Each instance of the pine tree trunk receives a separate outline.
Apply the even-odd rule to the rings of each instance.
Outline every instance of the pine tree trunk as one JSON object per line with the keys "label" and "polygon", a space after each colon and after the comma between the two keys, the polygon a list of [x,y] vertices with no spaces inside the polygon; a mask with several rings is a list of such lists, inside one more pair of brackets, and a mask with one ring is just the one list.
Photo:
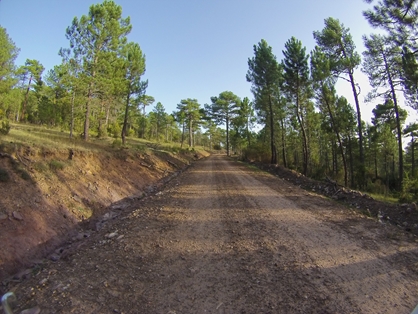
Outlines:
{"label": "pine tree trunk", "polygon": [[192,120],[190,116],[189,121],[189,127],[188,125],[189,129],[189,147],[192,147],[193,145],[193,140],[192,125]]}
{"label": "pine tree trunk", "polygon": [[89,137],[89,124],[90,110],[91,92],[91,87],[89,87],[88,94],[88,96],[86,104],[85,120],[84,127],[84,132],[83,137],[85,141],[88,141]]}
{"label": "pine tree trunk", "polygon": [[246,131],[248,146],[252,145],[251,144],[251,137],[249,131],[249,119],[247,116]]}
{"label": "pine tree trunk", "polygon": [[226,121],[226,134],[227,150],[227,156],[230,156],[229,147],[229,119],[227,116]]}
{"label": "pine tree trunk", "polygon": [[360,176],[361,180],[359,183],[360,187],[364,187],[365,185],[365,160],[363,146],[363,133],[361,119],[361,114],[358,97],[357,91],[355,85],[354,78],[352,73],[350,73],[349,76],[352,89],[355,100],[356,105],[357,117],[358,128],[359,146],[360,157],[361,167],[360,172],[361,170]]}
{"label": "pine tree trunk", "polygon": [[30,90],[31,82],[33,77],[31,76],[33,75],[31,75],[29,80],[25,96],[25,98],[22,109],[21,117],[21,121],[24,121],[25,119],[24,114],[25,116],[25,110],[27,105],[29,92]]}
{"label": "pine tree trunk", "polygon": [[412,166],[412,175],[414,179],[415,177],[415,159],[414,154],[415,148],[414,150],[415,145],[414,140],[414,136],[412,133],[411,144],[411,150]]}
{"label": "pine tree trunk", "polygon": [[72,138],[73,138],[74,121],[74,107],[75,95],[75,91],[73,91],[71,103],[71,112],[70,129],[70,133],[69,137]]}
{"label": "pine tree trunk", "polygon": [[351,186],[353,189],[355,185],[354,170],[354,161],[352,149],[352,140],[350,135],[348,135],[349,146],[349,150],[350,166],[350,172]]}
{"label": "pine tree trunk", "polygon": [[146,123],[145,110],[146,105],[144,103],[143,106],[143,116],[142,131],[142,137],[144,140],[145,136],[145,125]]}
{"label": "pine tree trunk", "polygon": [[[89,84],[88,92],[88,96],[86,106],[85,120],[84,127],[84,140],[88,142],[89,136],[89,125],[90,111],[91,101],[94,84],[95,83],[91,81]],[[95,67],[98,61],[98,56],[96,56],[93,63],[92,78],[94,80],[96,76],[96,72]]]}
{"label": "pine tree trunk", "polygon": [[308,156],[307,137],[306,132],[303,121],[300,112],[300,110],[299,95],[297,92],[296,99],[296,113],[298,122],[301,128],[302,133],[303,147],[303,173],[306,177],[308,170]]}
{"label": "pine tree trunk", "polygon": [[126,99],[126,104],[125,109],[124,120],[121,135],[122,140],[122,144],[125,145],[126,143],[127,124],[128,120],[129,111],[130,93],[130,86],[129,89]]}
{"label": "pine tree trunk", "polygon": [[280,120],[282,132],[282,145],[283,163],[284,167],[288,168],[286,167],[289,165],[287,165],[286,148],[286,143],[285,130],[283,118],[280,119]]}
{"label": "pine tree trunk", "polygon": [[337,137],[337,139],[343,163],[344,171],[344,184],[346,188],[348,185],[348,174],[346,158],[345,156],[343,147],[340,134],[336,126],[334,117],[329,103],[327,99],[324,97],[328,110],[330,116],[332,127]]}
{"label": "pine tree trunk", "polygon": [[269,93],[269,101],[270,121],[270,134],[271,154],[271,164],[277,164],[277,154],[275,145],[274,140],[274,116],[272,103],[271,96]]}
{"label": "pine tree trunk", "polygon": [[107,102],[106,109],[105,125],[107,128],[109,125],[110,109],[110,102]]}
{"label": "pine tree trunk", "polygon": [[335,145],[335,173],[337,177],[339,173],[338,153],[337,143],[333,144]]}
{"label": "pine tree trunk", "polygon": [[387,62],[386,56],[383,52],[383,58],[385,63],[385,67],[391,91],[393,103],[394,103],[394,107],[396,118],[396,122],[398,142],[399,174],[399,180],[398,187],[399,191],[402,190],[403,180],[403,170],[404,166],[403,161],[402,135],[401,125],[400,124],[399,112],[396,94],[390,70],[389,71],[389,66]]}
{"label": "pine tree trunk", "polygon": [[184,141],[185,125],[185,121],[182,121],[182,129],[181,144],[181,148],[183,148]]}
{"label": "pine tree trunk", "polygon": [[[360,177],[359,175],[360,180],[359,185],[360,187],[364,187],[365,183],[365,160],[363,146],[363,132],[362,127],[361,114],[359,102],[357,90],[355,84],[353,72],[352,68],[351,70],[350,68],[348,72],[350,81],[355,102],[357,114],[358,132],[359,142],[360,164],[361,162],[360,173]],[[348,59],[346,52],[343,46],[342,47],[342,51],[344,58]]]}
{"label": "pine tree trunk", "polygon": [[387,167],[388,169],[387,153],[385,153],[384,163],[385,165],[384,170],[385,168],[385,184],[387,188],[388,191],[389,188],[389,182],[388,175],[388,171]]}

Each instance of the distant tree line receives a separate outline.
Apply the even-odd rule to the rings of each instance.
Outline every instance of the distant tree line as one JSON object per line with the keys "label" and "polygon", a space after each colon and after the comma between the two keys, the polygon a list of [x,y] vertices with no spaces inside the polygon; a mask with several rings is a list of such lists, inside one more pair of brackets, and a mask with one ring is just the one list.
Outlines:
{"label": "distant tree line", "polygon": [[[391,0],[380,0],[363,15],[372,26],[381,30],[378,34],[371,34],[363,37],[366,49],[361,56],[357,51],[349,29],[332,17],[325,19],[324,29],[312,32],[317,45],[308,53],[301,41],[293,37],[285,43],[282,60],[278,59],[267,42],[262,40],[254,46],[254,55],[248,59],[247,81],[251,84],[253,99],[241,98],[230,91],[224,91],[212,97],[209,103],[202,105],[195,98],[180,99],[175,112],[167,113],[163,104],[146,94],[148,81],[142,79],[146,69],[146,58],[138,43],[128,41],[127,36],[132,29],[130,18],[122,16],[122,8],[111,0],[90,6],[88,14],[74,19],[65,32],[69,45],[58,50],[63,62],[46,73],[38,60],[27,60],[21,67],[14,64],[19,51],[5,29],[0,26],[0,134],[6,134],[10,128],[9,121],[42,124],[68,131],[70,137],[81,137],[86,141],[91,136],[120,138],[124,145],[128,137],[137,137],[159,142],[178,143],[183,147],[205,146],[210,149],[225,149],[228,155],[237,154],[248,160],[279,164],[317,179],[330,178],[345,186],[377,193],[392,193],[404,200],[414,200],[418,187],[415,153],[418,123],[405,124],[407,114],[404,105],[417,109],[418,89],[418,0],[403,1]],[[372,90],[365,98],[366,102],[377,101],[370,124],[362,120],[360,105],[361,88],[355,78],[355,71],[359,67],[368,77]],[[353,97],[349,100],[337,94],[335,86],[338,80],[344,80],[351,88]],[[155,106],[146,114],[146,107]]]}

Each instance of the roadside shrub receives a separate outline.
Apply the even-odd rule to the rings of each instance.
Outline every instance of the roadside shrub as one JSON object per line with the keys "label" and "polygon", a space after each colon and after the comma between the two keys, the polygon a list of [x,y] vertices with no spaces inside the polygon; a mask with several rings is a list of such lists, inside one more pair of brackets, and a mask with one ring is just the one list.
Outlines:
{"label": "roadside shrub", "polygon": [[400,193],[399,197],[399,201],[403,203],[409,203],[417,200],[418,184],[418,180],[416,179],[409,178],[409,174],[406,174],[403,183],[402,190]]}
{"label": "roadside shrub", "polygon": [[220,144],[214,144],[213,147],[214,150],[218,150],[218,151],[222,150],[222,148]]}
{"label": "roadside shrub", "polygon": [[63,162],[55,160],[51,160],[53,161],[50,161],[49,165],[50,169],[55,171],[58,170],[63,170],[65,168],[65,164]]}
{"label": "roadside shrub", "polygon": [[27,181],[32,180],[31,176],[30,175],[23,167],[20,166],[16,168],[16,172],[18,173],[21,178]]}
{"label": "roadside shrub", "polygon": [[35,170],[36,170],[41,173],[44,173],[48,171],[49,169],[48,165],[46,163],[42,162],[35,162],[33,166]]}
{"label": "roadside shrub", "polygon": [[100,138],[106,138],[108,135],[108,131],[104,125],[100,125],[98,129],[98,132],[97,137]]}
{"label": "roadside shrub", "polygon": [[1,121],[0,134],[5,135],[7,135],[9,133],[10,129],[11,128],[8,120],[3,120]]}
{"label": "roadside shrub", "polygon": [[176,146],[171,146],[170,148],[171,152],[173,152],[175,154],[179,153],[181,151],[180,147]]}
{"label": "roadside shrub", "polygon": [[113,141],[112,146],[114,148],[118,148],[122,147],[122,140],[117,138]]}
{"label": "roadside shrub", "polygon": [[271,155],[269,147],[262,143],[255,143],[250,145],[250,146],[243,150],[243,159],[247,161],[251,161],[267,163],[271,160]]}
{"label": "roadside shrub", "polygon": [[14,159],[10,159],[11,164],[15,173],[17,174],[23,179],[27,181],[33,180],[32,179],[30,175],[27,171],[18,161]]}
{"label": "roadside shrub", "polygon": [[120,123],[114,122],[108,128],[108,134],[115,138],[119,138],[121,135],[121,128],[119,124]]}
{"label": "roadside shrub", "polygon": [[9,173],[4,169],[2,168],[0,168],[0,182],[8,182],[10,179]]}
{"label": "roadside shrub", "polygon": [[145,153],[147,150],[147,149],[146,145],[142,145],[140,144],[136,146],[136,150],[141,153]]}

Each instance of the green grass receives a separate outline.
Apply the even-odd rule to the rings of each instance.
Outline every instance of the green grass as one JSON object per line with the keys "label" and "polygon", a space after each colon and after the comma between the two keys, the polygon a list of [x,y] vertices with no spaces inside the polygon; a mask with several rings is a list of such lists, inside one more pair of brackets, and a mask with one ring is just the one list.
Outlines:
{"label": "green grass", "polygon": [[134,147],[137,152],[144,153],[148,150],[147,149],[146,145],[140,144],[138,144]]}
{"label": "green grass", "polygon": [[0,145],[13,148],[16,145],[23,145],[60,151],[72,149],[80,151],[101,152],[104,150],[119,150],[123,147],[124,149],[132,149],[144,153],[148,151],[152,148],[155,150],[163,150],[177,153],[181,151],[188,151],[188,148],[180,148],[180,144],[166,143],[156,143],[148,140],[132,137],[128,137],[124,146],[122,144],[121,140],[110,137],[104,138],[96,138],[92,133],[88,141],[84,141],[81,137],[75,136],[69,139],[69,132],[64,132],[58,128],[48,128],[41,126],[26,124],[19,124],[13,123],[11,127],[9,134],[2,136],[0,140]]}
{"label": "green grass", "polygon": [[39,162],[34,163],[33,168],[37,171],[41,173],[46,173],[50,169],[48,165],[46,165],[48,164],[42,161],[41,161]]}
{"label": "green grass", "polygon": [[[58,128],[49,128],[42,126],[27,124],[22,124],[12,123],[9,134],[0,137],[0,145],[1,151],[12,153],[18,148],[22,146],[27,147],[27,146],[41,150],[62,152],[72,150],[93,153],[113,152],[122,150],[129,154],[139,152],[143,154],[152,151],[160,151],[175,154],[192,154],[205,151],[204,147],[199,147],[189,148],[186,142],[182,149],[180,143],[167,143],[161,142],[157,143],[145,139],[141,139],[134,137],[126,137],[126,145],[122,145],[121,140],[110,137],[104,138],[96,138],[93,131],[90,135],[89,141],[85,141],[79,136],[75,134],[73,138],[69,138],[69,131],[64,131]],[[47,172],[46,166],[52,170],[59,170],[64,167],[53,162],[48,165],[37,164],[35,169],[41,172]]]}
{"label": "green grass", "polygon": [[395,197],[381,194],[367,193],[365,194],[367,194],[373,198],[375,200],[388,203],[397,204],[399,203],[399,200],[396,198]]}
{"label": "green grass", "polygon": [[43,126],[39,126],[26,124],[11,124],[11,128],[9,134],[1,137],[1,140],[6,146],[11,144],[16,145],[26,145],[44,148],[51,150],[62,150],[75,149],[81,151],[89,151],[98,152],[111,147],[112,141],[115,139],[111,138],[99,139],[92,136],[87,142],[78,137],[69,138],[69,132],[64,132],[57,128],[47,128]]}
{"label": "green grass", "polygon": [[122,140],[120,139],[114,139],[112,143],[112,147],[115,148],[121,148],[122,146]]}
{"label": "green grass", "polygon": [[66,166],[65,163],[57,160],[51,160],[49,163],[49,168],[54,171],[61,170],[63,170],[65,167]]}

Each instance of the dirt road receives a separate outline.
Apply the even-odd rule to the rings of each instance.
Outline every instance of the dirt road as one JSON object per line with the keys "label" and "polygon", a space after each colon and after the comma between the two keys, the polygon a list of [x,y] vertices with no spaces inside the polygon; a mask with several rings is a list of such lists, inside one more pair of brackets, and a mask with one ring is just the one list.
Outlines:
{"label": "dirt road", "polygon": [[223,156],[214,156],[198,162],[185,173],[170,182],[164,190],[135,204],[134,209],[117,212],[119,216],[107,222],[104,228],[81,241],[73,243],[70,249],[64,249],[60,261],[46,263],[42,269],[33,269],[31,278],[8,286],[17,294],[19,310],[39,305],[43,313],[299,313],[410,313],[418,302],[418,251],[416,238],[394,226],[386,225],[359,215],[333,202],[294,186],[281,179],[230,160]]}

